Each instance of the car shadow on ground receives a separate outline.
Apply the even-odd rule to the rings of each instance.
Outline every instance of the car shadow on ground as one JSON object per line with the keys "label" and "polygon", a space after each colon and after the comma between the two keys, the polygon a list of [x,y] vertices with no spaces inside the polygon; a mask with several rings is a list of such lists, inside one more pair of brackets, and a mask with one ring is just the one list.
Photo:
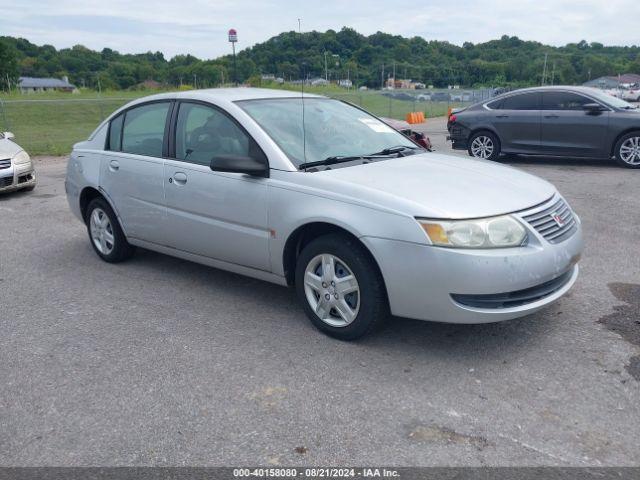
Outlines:
{"label": "car shadow on ground", "polygon": [[[423,356],[427,353],[431,357],[488,360],[501,359],[543,342],[545,337],[553,335],[562,313],[561,302],[539,313],[518,319],[496,323],[471,325],[434,322],[392,317],[380,328],[354,343],[358,349]],[[258,310],[271,311],[269,315],[246,317],[247,330],[254,331],[264,326],[264,321],[272,324],[262,330],[264,335],[278,335],[277,342],[298,341],[303,337],[314,343],[344,343],[327,337],[315,329],[307,318],[298,302],[294,289],[273,284],[146,250],[140,249],[130,261],[117,266],[138,269],[138,276],[152,271],[156,274],[164,272],[171,277],[171,283],[179,289],[192,285],[208,285],[207,291],[191,292],[191,295],[207,295],[214,292],[218,298],[224,296],[239,306],[253,304]],[[200,298],[201,304],[207,304],[207,298]],[[290,340],[281,332],[290,332]],[[220,335],[212,329],[209,335]]]}

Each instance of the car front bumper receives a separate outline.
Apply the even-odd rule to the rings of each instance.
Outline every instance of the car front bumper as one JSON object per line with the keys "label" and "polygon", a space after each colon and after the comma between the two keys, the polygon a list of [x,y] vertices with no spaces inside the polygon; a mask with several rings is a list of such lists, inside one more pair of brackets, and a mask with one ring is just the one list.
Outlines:
{"label": "car front bumper", "polygon": [[577,280],[579,269],[577,264],[583,245],[581,226],[576,215],[577,227],[575,233],[561,243],[551,244],[531,230],[528,244],[517,248],[476,250],[445,248],[387,239],[368,237],[361,238],[377,260],[385,281],[392,314],[402,317],[451,323],[486,323],[512,319],[533,313],[552,303],[564,295]]}
{"label": "car front bumper", "polygon": [[37,185],[36,174],[32,161],[24,164],[11,164],[10,168],[0,169],[0,193],[17,190]]}

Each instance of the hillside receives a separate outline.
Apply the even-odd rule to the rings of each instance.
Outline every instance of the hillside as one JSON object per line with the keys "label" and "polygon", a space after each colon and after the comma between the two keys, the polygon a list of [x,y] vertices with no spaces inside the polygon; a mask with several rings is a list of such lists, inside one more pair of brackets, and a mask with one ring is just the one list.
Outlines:
{"label": "hillside", "polygon": [[[327,60],[327,73],[332,78],[350,78],[360,85],[379,87],[382,79],[395,69],[397,78],[405,77],[438,87],[454,84],[469,86],[520,86],[538,84],[542,75],[544,58],[547,53],[549,76],[553,71],[554,83],[580,84],[590,78],[625,72],[640,73],[640,46],[618,47],[583,41],[560,47],[555,47],[507,36],[484,43],[457,46],[447,42],[426,40],[420,37],[406,38],[379,32],[366,37],[347,27],[339,31],[297,33],[286,32],[240,52],[237,59],[239,81],[246,81],[261,74],[273,74],[289,79],[325,76],[325,56]],[[22,38],[0,37],[0,86],[5,87],[7,75],[14,80],[19,76],[69,76],[71,82],[79,86],[124,89],[150,79],[174,85],[189,84],[201,87],[215,86],[231,80],[233,72],[231,58],[227,56],[212,60],[202,60],[190,55],[179,55],[167,60],[162,53],[121,54],[108,48],[98,52],[79,45],[59,50],[50,45],[37,46]]]}

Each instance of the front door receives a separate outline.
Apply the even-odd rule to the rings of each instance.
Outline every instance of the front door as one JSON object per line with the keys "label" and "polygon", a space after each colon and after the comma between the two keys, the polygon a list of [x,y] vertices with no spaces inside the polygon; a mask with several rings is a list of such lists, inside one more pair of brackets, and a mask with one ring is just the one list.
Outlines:
{"label": "front door", "polygon": [[267,271],[271,270],[269,251],[269,233],[267,211],[267,178],[251,177],[245,174],[213,172],[209,167],[212,158],[218,155],[248,156],[254,154],[257,147],[254,140],[233,120],[224,112],[209,105],[193,102],[181,102],[178,107],[175,126],[174,158],[164,160],[164,183],[168,222],[166,234],[172,247],[184,251],[231,263]]}
{"label": "front door", "polygon": [[559,91],[543,92],[543,104],[541,138],[541,147],[544,153],[555,155],[596,157],[607,156],[608,152],[605,143],[610,114],[609,110],[595,112],[585,111],[583,107],[586,104],[598,103],[589,98],[576,93]]}

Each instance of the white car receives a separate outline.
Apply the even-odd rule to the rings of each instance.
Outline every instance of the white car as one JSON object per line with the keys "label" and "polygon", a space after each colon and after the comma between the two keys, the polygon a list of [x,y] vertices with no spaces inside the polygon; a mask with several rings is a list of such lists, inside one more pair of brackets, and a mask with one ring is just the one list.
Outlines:
{"label": "white car", "polygon": [[25,150],[13,141],[15,135],[10,132],[2,132],[0,135],[0,193],[22,189],[29,190],[33,190],[36,185],[36,175],[33,163],[30,157]]}
{"label": "white car", "polygon": [[636,84],[627,89],[622,91],[622,99],[626,101],[633,102],[640,102],[640,85]]}

